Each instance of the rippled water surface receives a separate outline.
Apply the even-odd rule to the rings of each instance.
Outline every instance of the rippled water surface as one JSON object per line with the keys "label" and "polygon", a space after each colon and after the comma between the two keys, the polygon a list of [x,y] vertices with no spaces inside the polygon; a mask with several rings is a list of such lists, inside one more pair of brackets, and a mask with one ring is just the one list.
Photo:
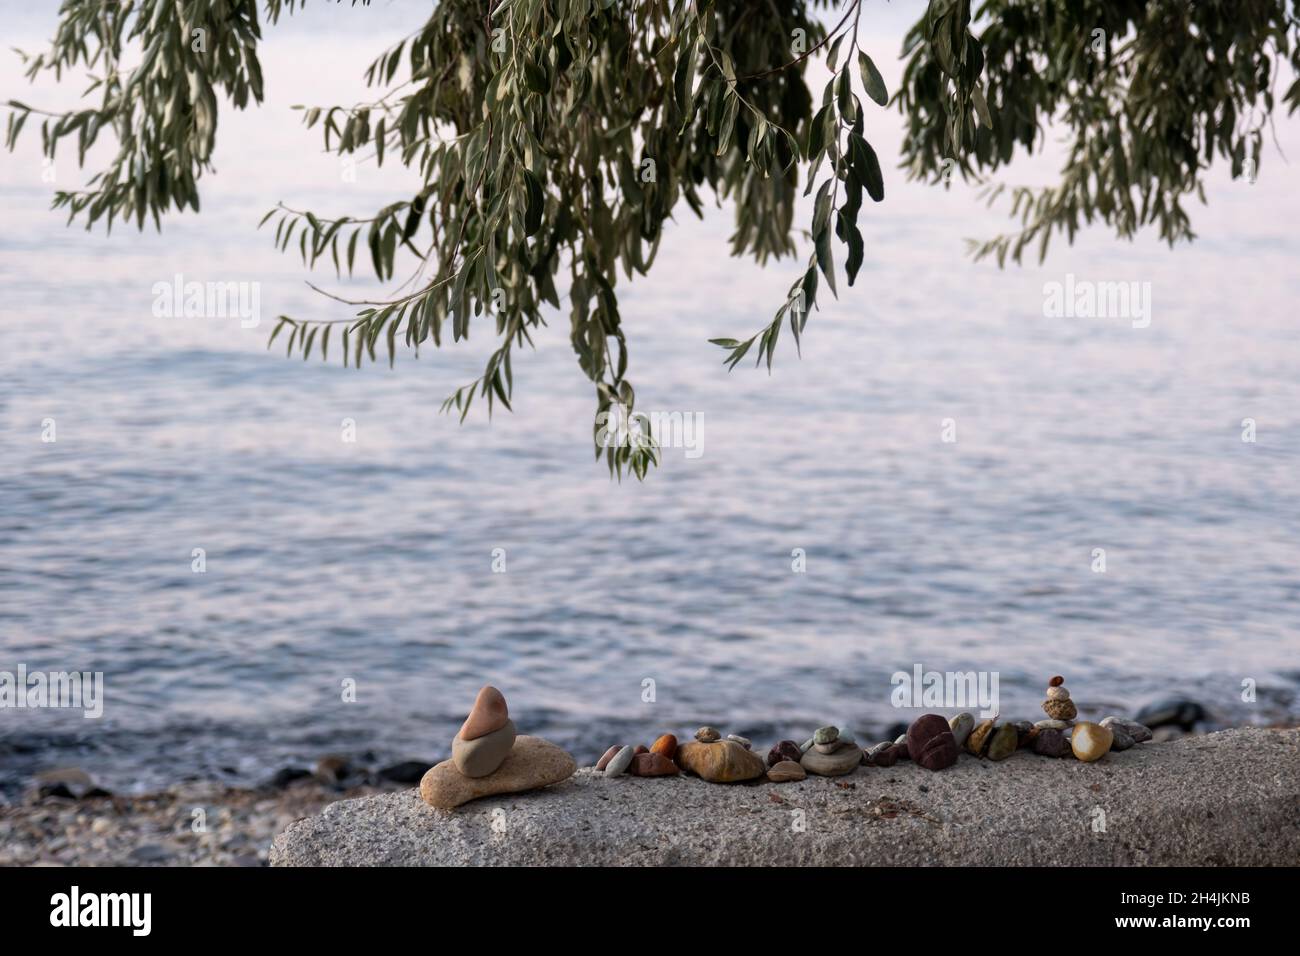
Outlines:
{"label": "rippled water surface", "polygon": [[[404,175],[363,165],[351,184],[288,105],[355,101],[367,55],[412,28],[398,9],[324,9],[268,32],[268,104],[258,113],[223,115],[216,175],[204,178],[203,216],[173,217],[162,234],[88,234],[51,212],[35,138],[0,163],[3,342],[0,358],[0,668],[103,670],[108,701],[101,721],[65,712],[0,710],[0,785],[11,788],[40,768],[76,763],[118,789],[143,788],[198,774],[246,780],[329,751],[373,751],[376,759],[440,758],[480,683],[502,686],[521,731],[545,734],[592,758],[610,742],[711,723],[767,740],[846,720],[870,734],[909,715],[890,706],[890,674],[899,669],[997,670],[1005,715],[1034,715],[1046,675],[1062,672],[1087,713],[1127,709],[1166,692],[1192,695],[1225,723],[1295,720],[1300,673],[1300,354],[1295,171],[1271,154],[1255,186],[1214,177],[1209,208],[1193,210],[1201,240],[1172,252],[1149,238],[1123,245],[1097,230],[1038,265],[1004,271],[964,259],[962,239],[1006,228],[963,186],[946,193],[890,177],[888,201],[866,211],[867,262],[856,288],[810,319],[801,358],[783,341],[773,373],[723,369],[709,336],[747,336],[764,324],[795,273],[793,263],[759,266],[727,258],[728,209],[674,225],[652,276],[621,288],[638,398],[644,408],[703,415],[703,456],[671,450],[648,482],[615,484],[590,458],[591,396],[569,347],[562,315],[516,363],[516,413],[458,423],[437,411],[443,397],[478,373],[491,339],[358,372],[287,359],[264,346],[274,314],[341,315],[306,289],[294,259],[276,256],[255,223],[278,200],[329,215],[362,215],[403,195]],[[263,323],[154,317],[152,285],[174,277],[260,282]],[[1043,282],[1079,279],[1151,282],[1152,322],[1043,318]],[[33,12],[13,43],[34,48],[53,20]],[[872,138],[896,155],[897,117],[879,113]],[[879,61],[896,50],[901,19],[880,24]],[[1283,150],[1300,157],[1300,121],[1278,122]],[[17,93],[20,68],[6,53],[0,86]],[[1026,163],[1020,181],[1045,181],[1051,163]],[[58,185],[81,181],[70,160],[59,160]],[[207,573],[191,572],[193,548],[206,550]],[[1242,680],[1258,682],[1258,701],[1242,702]],[[1107,572],[1092,572],[1093,549],[1106,549]],[[807,573],[792,573],[793,549],[807,553]],[[341,441],[342,420],[356,421],[356,443]],[[1244,418],[1256,421],[1257,442],[1241,441]],[[56,420],[57,442],[41,441],[44,419]],[[506,573],[492,573],[493,549],[504,549]],[[356,703],[340,700],[345,680],[356,681]],[[949,417],[959,440],[939,440]]]}

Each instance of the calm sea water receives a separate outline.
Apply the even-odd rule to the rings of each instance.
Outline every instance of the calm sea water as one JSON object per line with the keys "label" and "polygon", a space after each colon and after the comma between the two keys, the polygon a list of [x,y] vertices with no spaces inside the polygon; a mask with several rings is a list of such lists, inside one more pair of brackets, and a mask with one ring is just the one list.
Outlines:
{"label": "calm sea water", "polygon": [[[357,100],[366,56],[411,29],[416,9],[364,10],[321,7],[268,33],[266,107],[222,118],[216,176],[204,178],[203,216],[172,217],[163,233],[88,234],[51,212],[36,138],[0,161],[0,311],[0,669],[104,671],[107,703],[101,721],[62,711],[0,710],[0,787],[13,790],[40,768],[77,764],[118,789],[141,789],[195,775],[249,781],[329,751],[373,751],[377,759],[440,758],[481,683],[502,686],[521,731],[547,735],[591,759],[608,744],[711,723],[766,741],[848,721],[868,737],[913,713],[890,706],[891,673],[913,668],[998,671],[1004,714],[1034,716],[1047,675],[1062,673],[1086,712],[1130,711],[1149,698],[1176,692],[1201,700],[1222,724],[1296,719],[1300,684],[1300,366],[1295,173],[1273,153],[1254,186],[1215,176],[1197,244],[1170,252],[1150,238],[1124,245],[1097,230],[1038,266],[1003,271],[964,259],[962,239],[1006,228],[962,186],[945,193],[889,176],[887,201],[866,211],[867,263],[857,287],[810,319],[801,360],[785,341],[773,372],[723,369],[709,336],[746,336],[764,324],[796,271],[790,263],[763,268],[727,258],[728,210],[674,226],[653,275],[621,289],[641,406],[703,416],[703,456],[671,450],[647,483],[611,483],[590,452],[592,397],[569,348],[563,315],[516,364],[516,413],[458,423],[437,413],[442,398],[478,373],[490,339],[357,372],[264,349],[274,314],[343,315],[307,290],[294,259],[277,256],[255,223],[278,200],[328,215],[363,214],[406,193],[403,173],[363,165],[350,183],[288,106]],[[260,282],[261,328],[221,319],[154,318],[152,288],[180,273],[187,279]],[[1150,282],[1152,321],[1043,318],[1043,284],[1076,279]],[[0,88],[42,106],[69,103],[69,90],[27,91],[11,56],[0,60]],[[16,21],[14,45],[35,48],[54,15],[37,11]],[[903,18],[890,13],[871,40],[882,64],[896,51]],[[897,154],[897,117],[881,112],[869,130],[882,154]],[[1047,182],[1051,158],[1018,167],[1015,182]],[[1300,156],[1300,122],[1278,121],[1283,150]],[[59,186],[81,182],[71,160],[53,168]],[[191,572],[193,548],[206,550],[207,573]],[[1242,702],[1242,680],[1257,681],[1258,701]],[[806,552],[807,573],[792,573],[793,549]],[[1241,441],[1244,418],[1256,421],[1257,442]],[[356,443],[341,441],[343,419],[356,421]],[[944,418],[955,421],[957,442],[940,441]],[[1094,548],[1106,549],[1106,573],[1092,571]],[[342,682],[356,681],[356,702],[341,701]],[[493,573],[493,549],[504,549],[506,573]],[[58,441],[40,440],[52,417]]]}

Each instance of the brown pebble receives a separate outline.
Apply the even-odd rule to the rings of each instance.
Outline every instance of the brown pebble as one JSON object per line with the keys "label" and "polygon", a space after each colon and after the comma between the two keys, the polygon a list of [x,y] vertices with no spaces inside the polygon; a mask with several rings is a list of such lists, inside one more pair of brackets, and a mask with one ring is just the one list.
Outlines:
{"label": "brown pebble", "polygon": [[594,768],[598,771],[603,771],[612,758],[622,749],[620,745],[615,745],[610,747],[598,761]]}
{"label": "brown pebble", "polygon": [[490,685],[486,685],[479,691],[472,709],[458,733],[460,739],[467,742],[497,731],[506,725],[509,719],[507,703],[502,693],[496,688]]}
{"label": "brown pebble", "polygon": [[1062,685],[1064,682],[1063,676],[1057,675],[1050,678],[1049,682],[1049,686],[1053,687]]}
{"label": "brown pebble", "polygon": [[637,745],[634,749],[634,756],[638,756],[649,752],[649,750],[646,746],[642,745]]}
{"label": "brown pebble", "polygon": [[632,775],[640,777],[647,777],[677,775],[680,771],[676,764],[671,760],[659,753],[648,752],[640,755],[634,756],[631,768]]}

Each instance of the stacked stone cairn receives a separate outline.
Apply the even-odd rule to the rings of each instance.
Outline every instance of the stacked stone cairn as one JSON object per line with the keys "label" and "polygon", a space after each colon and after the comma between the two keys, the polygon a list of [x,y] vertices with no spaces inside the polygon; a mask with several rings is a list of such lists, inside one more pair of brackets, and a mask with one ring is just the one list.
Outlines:
{"label": "stacked stone cairn", "polygon": [[452,758],[430,768],[421,780],[420,791],[425,802],[438,809],[450,809],[472,800],[496,794],[520,792],[542,788],[569,778],[577,768],[574,758],[558,746],[541,738],[517,734],[503,693],[489,684],[481,689],[467,718],[452,742]]}

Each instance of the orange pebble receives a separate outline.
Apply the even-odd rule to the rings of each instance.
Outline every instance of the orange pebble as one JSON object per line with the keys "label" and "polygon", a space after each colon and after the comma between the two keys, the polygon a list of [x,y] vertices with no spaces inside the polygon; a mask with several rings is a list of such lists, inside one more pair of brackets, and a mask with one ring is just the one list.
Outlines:
{"label": "orange pebble", "polygon": [[675,756],[678,744],[676,737],[671,734],[664,734],[658,738],[650,748],[650,752],[660,754],[671,760]]}

